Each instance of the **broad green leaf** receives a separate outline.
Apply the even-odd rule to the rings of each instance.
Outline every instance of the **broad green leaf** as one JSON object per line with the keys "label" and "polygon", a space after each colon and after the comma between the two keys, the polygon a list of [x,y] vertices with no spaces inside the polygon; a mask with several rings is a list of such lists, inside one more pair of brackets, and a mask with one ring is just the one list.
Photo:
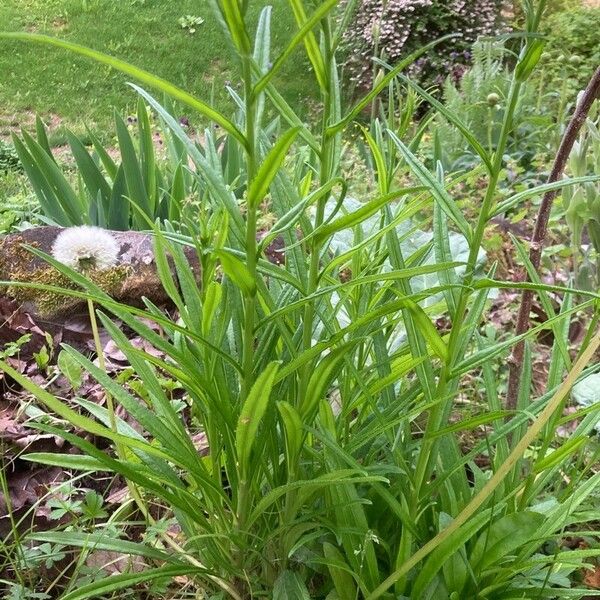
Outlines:
{"label": "broad green leaf", "polygon": [[335,546],[327,542],[323,543],[323,551],[324,555],[327,560],[327,567],[337,593],[339,600],[355,600],[357,595],[356,585],[352,576],[352,571],[345,561],[343,556]]}
{"label": "broad green leaf", "polygon": [[431,553],[425,563],[420,569],[411,590],[411,596],[417,598],[423,597],[426,589],[446,562],[472,537],[483,527],[490,518],[492,514],[490,510],[486,510],[471,518],[466,525],[449,536]]}
{"label": "broad green leaf", "polygon": [[281,573],[275,582],[273,589],[273,600],[310,600],[310,596],[306,587],[299,574],[288,570]]}
{"label": "broad green leaf", "polygon": [[478,573],[497,564],[509,554],[515,551],[528,542],[537,535],[539,529],[547,517],[539,513],[527,511],[507,515],[494,523],[480,535],[475,544],[469,558],[474,571]]}
{"label": "broad green leaf", "polygon": [[66,378],[73,389],[73,390],[77,390],[81,387],[83,380],[83,368],[73,360],[68,353],[63,350],[58,354],[57,365],[60,371]]}

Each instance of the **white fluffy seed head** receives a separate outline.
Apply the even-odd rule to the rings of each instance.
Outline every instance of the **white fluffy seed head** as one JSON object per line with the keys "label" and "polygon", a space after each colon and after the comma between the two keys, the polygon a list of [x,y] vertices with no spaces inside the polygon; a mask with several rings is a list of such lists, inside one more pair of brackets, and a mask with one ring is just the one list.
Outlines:
{"label": "white fluffy seed head", "polygon": [[101,270],[109,268],[117,263],[120,246],[116,239],[107,231],[98,227],[84,225],[64,229],[56,238],[51,249],[52,256],[58,261],[78,271],[93,269]]}

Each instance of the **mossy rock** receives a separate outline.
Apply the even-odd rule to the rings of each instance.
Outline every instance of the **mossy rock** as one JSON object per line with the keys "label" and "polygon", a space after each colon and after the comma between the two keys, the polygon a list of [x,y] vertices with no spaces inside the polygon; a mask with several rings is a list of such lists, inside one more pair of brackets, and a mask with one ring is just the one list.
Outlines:
{"label": "mossy rock", "polygon": [[[141,306],[143,297],[158,305],[171,305],[172,301],[164,289],[157,272],[152,235],[134,231],[110,231],[119,246],[118,258],[113,266],[100,270],[90,269],[84,274],[114,299],[125,304]],[[60,227],[47,226],[35,228],[0,238],[0,281],[42,284],[56,286],[67,289],[80,289],[78,285],[41,258],[31,253],[25,246],[34,247],[49,255],[56,238],[64,229]],[[63,316],[86,312],[85,301],[64,294],[27,287],[5,285],[0,291],[0,296],[5,296],[23,304],[27,311],[41,319],[55,319]],[[185,247],[185,253],[196,277],[200,283],[200,266],[195,250]]]}

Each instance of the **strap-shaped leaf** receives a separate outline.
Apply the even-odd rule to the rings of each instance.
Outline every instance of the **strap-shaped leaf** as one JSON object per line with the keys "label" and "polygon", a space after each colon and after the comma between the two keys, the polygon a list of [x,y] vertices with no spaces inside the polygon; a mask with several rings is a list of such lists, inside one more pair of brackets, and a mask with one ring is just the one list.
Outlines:
{"label": "strap-shaped leaf", "polygon": [[446,119],[458,129],[465,139],[482,160],[486,166],[487,170],[491,173],[493,169],[490,158],[487,151],[475,137],[459,116],[451,111],[434,97],[409,78],[399,73],[399,78],[409,85],[423,97],[427,100],[430,105],[436,108],[439,113],[443,115]]}
{"label": "strap-shaped leaf", "polygon": [[268,153],[260,167],[255,177],[250,184],[248,192],[248,206],[254,208],[263,200],[271,184],[278,172],[284,160],[288,150],[293,142],[299,130],[296,127],[287,131],[278,141]]}
{"label": "strap-shaped leaf", "polygon": [[389,72],[382,78],[380,82],[353,107],[346,116],[326,130],[326,135],[331,136],[343,129],[359,115],[365,107],[369,105],[388,85],[399,73],[409,66],[425,53],[438,44],[455,36],[457,34],[449,34],[438,39],[420,48],[401,61]]}
{"label": "strap-shaped leaf", "polygon": [[58,199],[56,194],[44,176],[37,164],[34,158],[20,139],[15,135],[13,135],[13,143],[20,161],[37,197],[44,214],[61,226],[69,226],[71,222]]}
{"label": "strap-shaped leaf", "polygon": [[75,192],[70,184],[64,176],[54,160],[28,133],[22,132],[23,138],[39,172],[47,182],[55,195],[57,201],[69,219],[68,225],[81,225],[85,223],[87,212],[87,208]]}
{"label": "strap-shaped leaf", "polygon": [[[322,90],[327,90],[328,88],[326,69],[316,37],[312,31],[308,31],[303,39],[307,54],[314,70],[318,83]],[[298,25],[301,29],[307,20],[304,9],[302,0],[289,0],[295,18]]]}
{"label": "strap-shaped leaf", "polygon": [[325,0],[319,7],[304,23],[289,42],[286,47],[274,62],[271,68],[256,84],[254,90],[256,94],[263,90],[268,84],[294,50],[298,44],[302,42],[320,20],[326,16],[337,4],[339,0]]}
{"label": "strap-shaped leaf", "polygon": [[80,45],[40,34],[13,32],[1,32],[0,38],[19,40],[47,44],[73,51],[116,69],[150,86],[160,90],[175,99],[192,108],[222,127],[245,145],[246,141],[244,135],[231,121],[208,105],[187,92],[167,81],[117,58],[111,56]]}
{"label": "strap-shaped leaf", "polygon": [[67,130],[66,135],[80,174],[91,198],[95,200],[100,197],[104,217],[108,216],[110,209],[110,198],[111,192],[110,187],[103,174],[87,151],[84,145],[78,137],[74,135],[71,131]]}
{"label": "strap-shaped leaf", "polygon": [[440,205],[446,214],[451,218],[468,241],[471,239],[471,228],[467,221],[458,208],[454,200],[448,193],[442,184],[436,178],[417,158],[401,140],[392,132],[388,130],[388,133],[413,172],[419,179],[429,190],[434,198]]}
{"label": "strap-shaped leaf", "polygon": [[279,366],[279,362],[271,362],[256,379],[243,405],[238,421],[236,431],[236,451],[241,474],[247,473],[252,449],[260,423],[267,409],[273,385]]}

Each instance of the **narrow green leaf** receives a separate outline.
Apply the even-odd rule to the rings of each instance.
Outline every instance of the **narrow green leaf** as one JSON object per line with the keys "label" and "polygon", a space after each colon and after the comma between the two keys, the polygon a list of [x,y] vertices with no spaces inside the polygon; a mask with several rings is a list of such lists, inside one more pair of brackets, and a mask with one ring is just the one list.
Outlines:
{"label": "narrow green leaf", "polygon": [[22,134],[31,156],[35,162],[40,174],[45,178],[60,206],[69,219],[68,225],[81,225],[85,223],[87,212],[87,206],[84,206],[70,184],[64,176],[54,160],[46,152],[28,133],[22,131]]}
{"label": "narrow green leaf", "polygon": [[13,32],[1,32],[0,38],[48,44],[69,50],[90,58],[107,65],[135,78],[147,85],[158,89],[175,99],[192,108],[209,119],[218,124],[235,137],[244,145],[246,145],[245,137],[235,125],[221,114],[195,97],[165,80],[155,76],[146,71],[119,59],[80,45],[40,34]]}
{"label": "narrow green leaf", "polygon": [[443,186],[433,175],[416,157],[402,141],[392,132],[388,130],[388,133],[413,172],[428,189],[444,211],[451,218],[468,241],[471,239],[471,228],[465,218],[456,205],[455,201],[448,193]]}
{"label": "narrow green leaf", "polygon": [[52,466],[57,466],[65,469],[69,469],[87,471],[101,471],[106,468],[103,463],[92,457],[84,455],[73,455],[58,453],[30,453],[25,455],[21,455],[20,459],[33,462],[40,464]]}
{"label": "narrow green leaf", "polygon": [[57,225],[64,226],[69,226],[71,222],[60,202],[55,192],[47,181],[35,160],[21,140],[17,136],[13,134],[13,144],[20,161],[37,197],[44,214],[54,221]]}
{"label": "narrow green leaf", "polygon": [[282,52],[274,62],[272,68],[255,84],[254,93],[259,94],[268,84],[297,46],[300,43],[305,40],[305,38],[318,23],[323,18],[336,6],[339,0],[326,0],[320,4],[315,12],[306,20],[288,43]]}
{"label": "narrow green leaf", "polygon": [[279,363],[273,362],[268,365],[256,379],[245,401],[240,414],[236,430],[236,450],[241,472],[245,475],[249,467],[249,460],[259,425],[267,409],[276,374],[279,368]]}
{"label": "narrow green leaf", "polygon": [[590,175],[581,177],[565,178],[559,181],[545,184],[524,190],[510,197],[498,205],[492,212],[489,218],[503,214],[510,209],[519,204],[525,199],[536,196],[541,196],[546,192],[582,184],[600,181],[600,175]]}
{"label": "narrow green leaf", "polygon": [[293,128],[285,133],[272,148],[265,158],[252,182],[250,182],[248,193],[248,205],[253,208],[257,207],[259,203],[263,200],[273,180],[277,174],[286,156],[287,152],[294,140],[298,132],[298,128]]}
{"label": "narrow green leaf", "polygon": [[247,33],[243,17],[238,0],[219,0],[220,7],[232,39],[240,55],[246,55],[250,53],[250,40]]}
{"label": "narrow green leaf", "polygon": [[[128,197],[131,202],[138,206],[148,218],[153,219],[154,215],[145,185],[132,138],[126,125],[122,118],[115,111],[114,115],[117,135],[125,178],[127,183]],[[147,225],[145,221],[141,215],[134,214],[133,220],[137,222],[140,229],[144,229]]]}
{"label": "narrow green leaf", "polygon": [[224,271],[227,275],[236,285],[240,289],[247,295],[253,295],[256,291],[256,283],[245,265],[241,260],[231,253],[225,250],[220,250],[212,252],[219,260]]}
{"label": "narrow green leaf", "polygon": [[207,573],[204,569],[199,569],[190,565],[183,566],[170,566],[144,570],[138,573],[132,573],[116,574],[82,586],[77,589],[62,596],[60,600],[85,600],[102,596],[118,591],[132,588],[138,584],[164,578],[169,579],[179,576],[186,576],[203,573]]}
{"label": "narrow green leaf", "polygon": [[91,199],[101,198],[101,207],[105,217],[108,217],[111,208],[110,203],[111,189],[104,176],[96,164],[87,151],[81,140],[74,135],[71,131],[67,130],[66,134],[68,141],[79,171],[87,189]]}
{"label": "narrow green leaf", "polygon": [[55,531],[51,532],[32,533],[27,535],[27,539],[54,544],[58,544],[77,547],[95,551],[100,550],[115,552],[125,555],[141,556],[147,558],[164,562],[180,563],[176,556],[173,556],[161,550],[143,544],[120,539],[108,535],[103,533],[88,533],[73,531]]}
{"label": "narrow green leaf", "polygon": [[419,93],[422,97],[451,123],[458,129],[466,141],[479,156],[485,165],[490,174],[493,169],[490,158],[486,150],[471,132],[466,124],[461,120],[459,116],[452,112],[443,104],[413,81],[400,73],[399,77]]}
{"label": "narrow green leaf", "polygon": [[[320,88],[324,91],[328,89],[328,80],[325,66],[319,45],[313,32],[309,30],[303,36],[303,40],[307,54],[311,63]],[[301,31],[307,21],[302,0],[289,0],[294,16]]]}
{"label": "narrow green leaf", "polygon": [[398,63],[390,72],[388,72],[374,88],[350,110],[348,114],[338,122],[329,127],[326,131],[327,136],[332,136],[346,127],[351,122],[381,93],[398,74],[413,63],[421,56],[440,43],[458,35],[456,34],[449,34],[431,42],[423,46]]}

